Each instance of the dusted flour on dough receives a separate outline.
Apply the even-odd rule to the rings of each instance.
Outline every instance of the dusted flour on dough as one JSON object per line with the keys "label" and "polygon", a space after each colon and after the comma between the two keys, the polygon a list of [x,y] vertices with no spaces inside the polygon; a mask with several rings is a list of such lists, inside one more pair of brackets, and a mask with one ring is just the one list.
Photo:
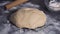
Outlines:
{"label": "dusted flour on dough", "polygon": [[40,27],[44,25],[46,21],[46,16],[43,11],[39,10],[35,8],[23,8],[19,10],[18,11],[11,15],[10,20],[15,24],[16,24],[17,27],[21,28],[25,28],[34,29],[38,27]]}

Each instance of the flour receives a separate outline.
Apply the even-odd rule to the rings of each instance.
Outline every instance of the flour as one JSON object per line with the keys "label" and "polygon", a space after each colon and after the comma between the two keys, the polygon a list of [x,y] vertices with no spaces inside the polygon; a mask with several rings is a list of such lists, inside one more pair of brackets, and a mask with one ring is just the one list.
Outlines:
{"label": "flour", "polygon": [[55,1],[57,0],[53,0],[49,2],[49,8],[50,8],[55,11],[59,11],[60,9],[60,2]]}

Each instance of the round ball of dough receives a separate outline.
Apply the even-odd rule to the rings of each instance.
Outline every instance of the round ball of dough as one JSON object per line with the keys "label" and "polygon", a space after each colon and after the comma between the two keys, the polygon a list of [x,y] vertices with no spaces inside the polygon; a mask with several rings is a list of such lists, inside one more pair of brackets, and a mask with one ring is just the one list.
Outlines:
{"label": "round ball of dough", "polygon": [[34,29],[38,27],[40,27],[44,25],[46,21],[46,16],[43,11],[39,10],[35,8],[23,8],[17,11],[11,15],[10,19],[17,27],[21,28],[25,28]]}

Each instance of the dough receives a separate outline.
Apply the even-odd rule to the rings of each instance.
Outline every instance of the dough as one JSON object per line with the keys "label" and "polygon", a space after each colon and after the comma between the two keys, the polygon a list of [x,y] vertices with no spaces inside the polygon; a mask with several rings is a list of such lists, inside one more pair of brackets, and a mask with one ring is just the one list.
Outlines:
{"label": "dough", "polygon": [[35,8],[23,8],[17,11],[13,14],[11,15],[10,19],[17,27],[21,28],[25,28],[34,29],[38,27],[40,27],[44,25],[46,21],[46,16],[43,11],[39,10]]}

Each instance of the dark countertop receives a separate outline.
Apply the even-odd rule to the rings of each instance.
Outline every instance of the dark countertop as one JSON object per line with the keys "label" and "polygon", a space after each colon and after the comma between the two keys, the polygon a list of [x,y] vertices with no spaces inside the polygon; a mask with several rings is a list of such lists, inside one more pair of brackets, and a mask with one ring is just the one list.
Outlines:
{"label": "dark countertop", "polygon": [[[60,12],[51,12],[47,10],[43,10],[46,15],[47,19],[45,26],[44,26],[41,28],[36,28],[35,30],[27,29],[20,29],[18,28],[14,25],[9,22],[9,20],[7,20],[7,16],[5,14],[1,15],[0,16],[0,34],[60,34]],[[27,5],[29,4],[29,2],[25,4],[23,4],[24,7],[28,7],[26,6],[31,7],[29,6],[34,4]],[[14,9],[18,9],[18,7],[22,7],[23,6],[19,6],[12,8],[12,9],[16,10]],[[33,8],[38,8],[39,6],[38,5],[34,5],[35,7]],[[40,7],[41,7],[41,6],[40,5]]]}

